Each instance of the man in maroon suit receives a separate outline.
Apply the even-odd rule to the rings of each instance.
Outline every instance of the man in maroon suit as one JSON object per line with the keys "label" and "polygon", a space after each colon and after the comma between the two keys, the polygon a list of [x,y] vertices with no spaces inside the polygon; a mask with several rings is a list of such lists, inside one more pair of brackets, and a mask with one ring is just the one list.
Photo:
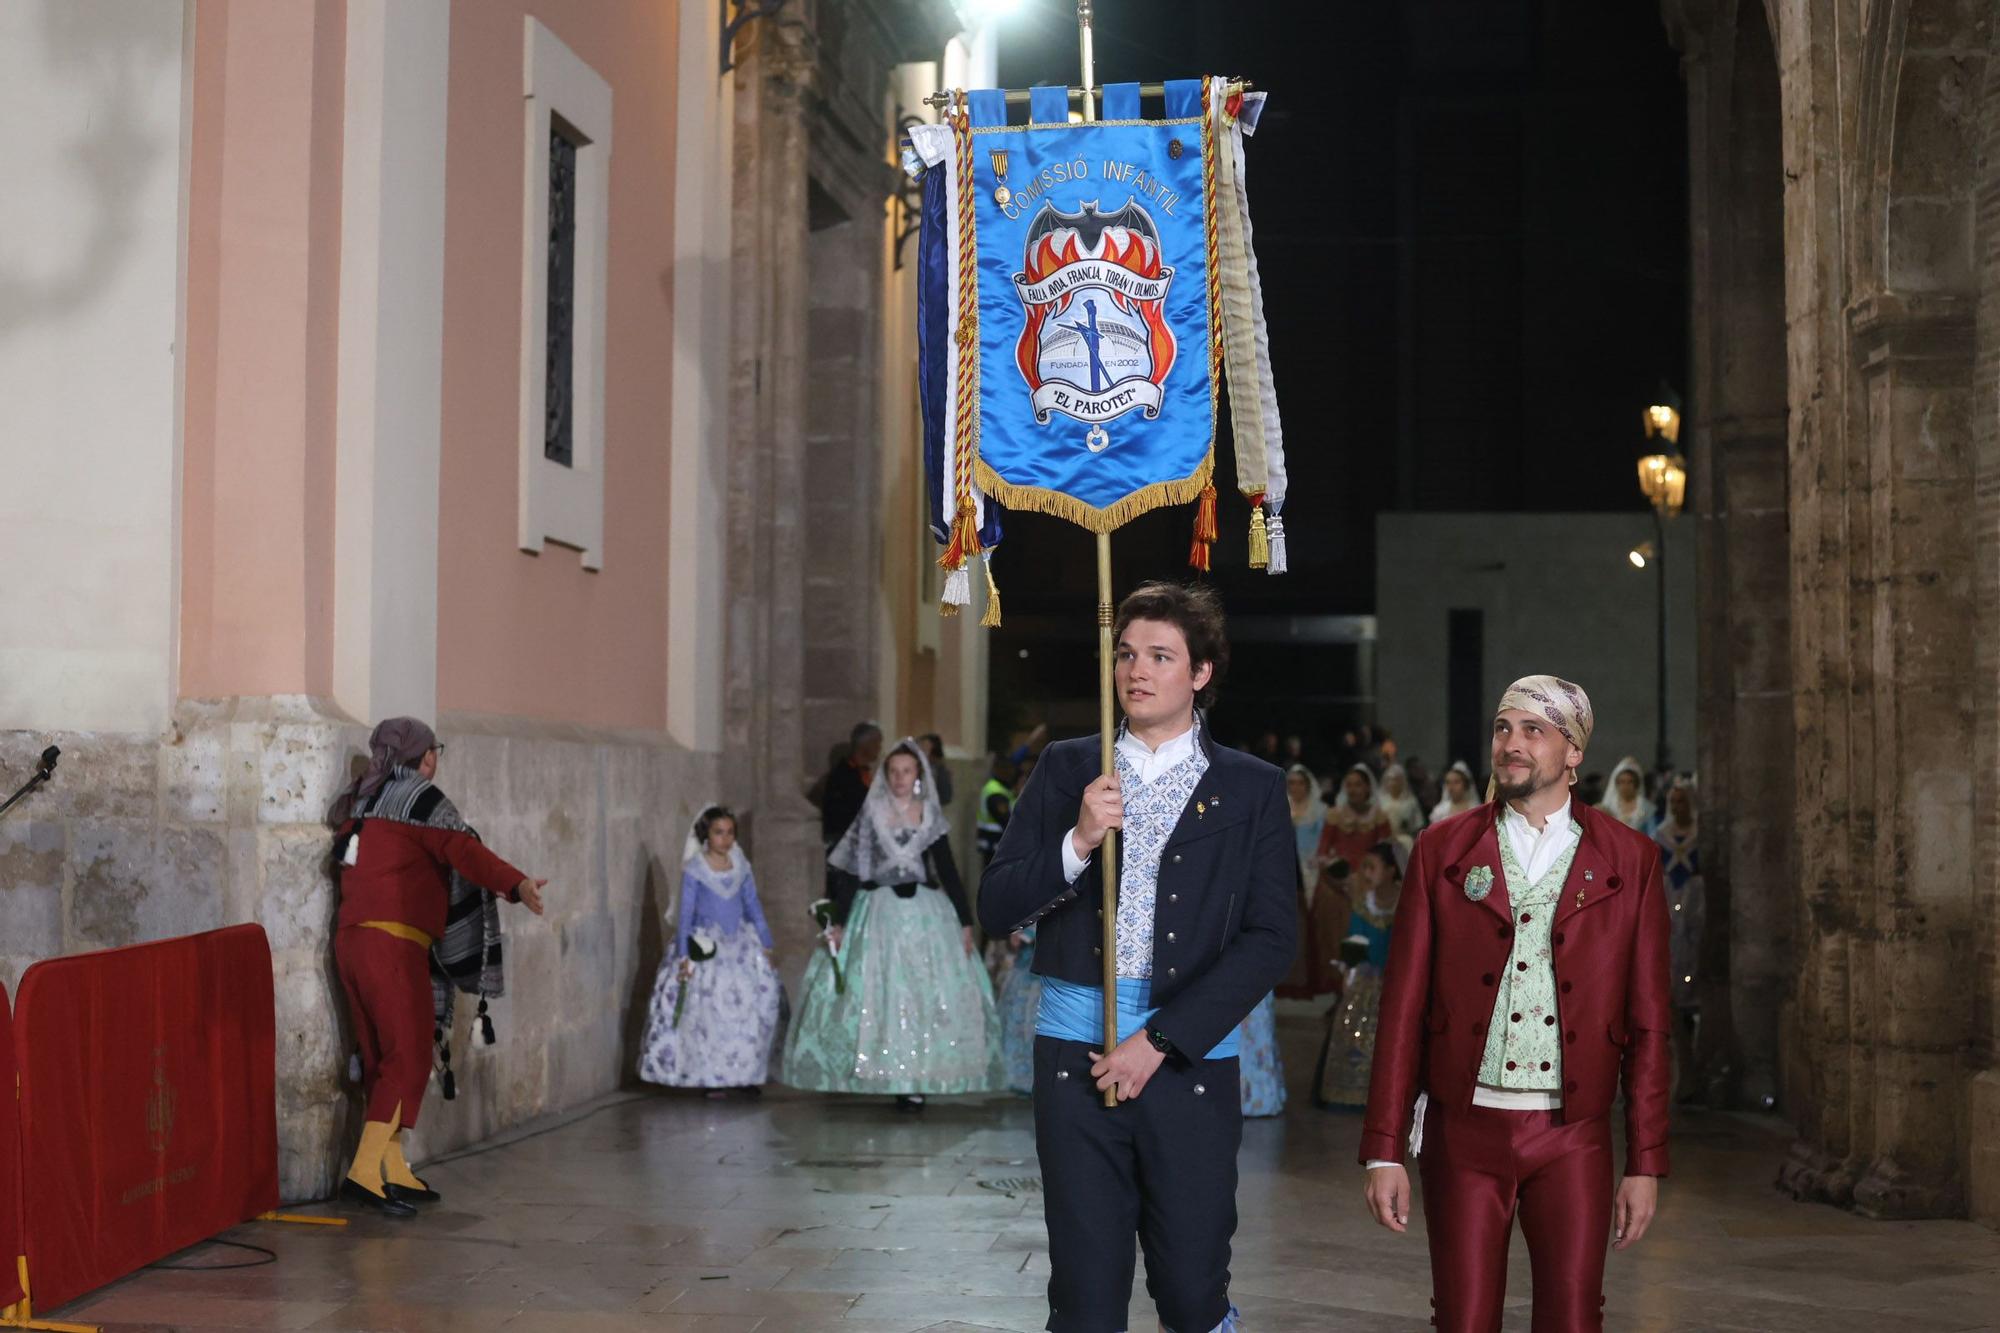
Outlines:
{"label": "man in maroon suit", "polygon": [[[1602,1279],[1607,1232],[1621,1251],[1642,1237],[1656,1211],[1657,1178],[1666,1174],[1671,1030],[1668,921],[1656,845],[1608,815],[1570,800],[1594,719],[1582,689],[1551,675],[1518,680],[1503,696],[1493,725],[1493,799],[1426,829],[1416,843],[1392,931],[1360,1157],[1368,1169],[1367,1202],[1378,1222],[1397,1233],[1406,1230],[1412,1190],[1401,1158],[1406,1141],[1421,1163],[1437,1326],[1445,1333],[1496,1333],[1500,1325],[1509,1238],[1517,1211],[1533,1264],[1533,1333],[1603,1329]],[[1623,1079],[1627,1156],[1614,1199],[1609,1111]]]}

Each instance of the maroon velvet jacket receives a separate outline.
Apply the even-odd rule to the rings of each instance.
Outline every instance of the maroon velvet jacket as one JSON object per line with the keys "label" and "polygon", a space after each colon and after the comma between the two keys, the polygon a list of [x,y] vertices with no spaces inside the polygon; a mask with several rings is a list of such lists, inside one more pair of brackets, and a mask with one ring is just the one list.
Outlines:
{"label": "maroon velvet jacket", "polygon": [[[1607,1114],[1622,1080],[1626,1100],[1627,1175],[1666,1175],[1671,1053],[1668,918],[1657,844],[1599,810],[1573,805],[1571,814],[1583,831],[1552,927],[1552,948],[1563,1049],[1563,1119],[1572,1122]],[[1497,995],[1496,982],[1511,952],[1513,921],[1499,856],[1498,803],[1489,803],[1426,828],[1415,845],[1393,927],[1359,1159],[1401,1161],[1419,1091],[1452,1108],[1469,1108]],[[1482,864],[1496,871],[1490,894],[1476,903],[1464,893],[1464,873]]]}

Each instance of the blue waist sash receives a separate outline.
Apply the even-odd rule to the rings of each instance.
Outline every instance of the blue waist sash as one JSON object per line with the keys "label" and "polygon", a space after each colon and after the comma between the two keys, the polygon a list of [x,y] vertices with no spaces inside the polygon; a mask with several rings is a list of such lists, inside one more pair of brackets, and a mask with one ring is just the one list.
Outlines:
{"label": "blue waist sash", "polygon": [[[1101,1045],[1103,1034],[1102,991],[1097,987],[1083,986],[1053,977],[1044,977],[1036,1028],[1037,1035]],[[1150,1005],[1150,978],[1120,978],[1117,983],[1117,1012],[1119,1037],[1121,1041],[1137,1033],[1158,1010]],[[1231,1029],[1205,1057],[1211,1060],[1236,1058],[1240,1049],[1240,1026]]]}

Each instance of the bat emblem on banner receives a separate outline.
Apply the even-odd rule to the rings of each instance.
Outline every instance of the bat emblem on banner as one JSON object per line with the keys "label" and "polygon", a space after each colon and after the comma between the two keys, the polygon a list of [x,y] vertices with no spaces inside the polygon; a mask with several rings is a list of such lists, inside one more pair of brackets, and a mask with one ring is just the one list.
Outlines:
{"label": "bat emblem on banner", "polygon": [[1077,213],[1062,213],[1046,202],[1027,230],[1023,269],[1012,278],[1025,315],[1016,350],[1016,364],[1029,388],[1034,419],[1043,425],[1057,412],[1092,426],[1085,443],[1096,453],[1110,442],[1102,424],[1137,409],[1149,420],[1159,418],[1165,382],[1179,345],[1164,311],[1175,268],[1164,263],[1159,230],[1143,206],[1129,200],[1113,213],[1101,213],[1095,201],[1084,202]]}

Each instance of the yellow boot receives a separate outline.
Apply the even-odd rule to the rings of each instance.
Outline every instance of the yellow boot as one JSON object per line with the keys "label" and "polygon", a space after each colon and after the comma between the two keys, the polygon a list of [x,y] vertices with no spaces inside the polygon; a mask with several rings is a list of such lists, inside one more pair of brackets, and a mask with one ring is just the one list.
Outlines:
{"label": "yellow boot", "polygon": [[389,1198],[409,1203],[437,1203],[442,1196],[415,1175],[408,1164],[402,1149],[401,1130],[390,1136],[384,1151],[382,1166],[385,1193]]}
{"label": "yellow boot", "polygon": [[340,1195],[343,1199],[365,1205],[388,1216],[413,1217],[416,1210],[410,1204],[389,1196],[384,1189],[384,1159],[389,1145],[395,1140],[396,1126],[394,1118],[389,1122],[365,1121],[354,1160],[340,1187]]}

